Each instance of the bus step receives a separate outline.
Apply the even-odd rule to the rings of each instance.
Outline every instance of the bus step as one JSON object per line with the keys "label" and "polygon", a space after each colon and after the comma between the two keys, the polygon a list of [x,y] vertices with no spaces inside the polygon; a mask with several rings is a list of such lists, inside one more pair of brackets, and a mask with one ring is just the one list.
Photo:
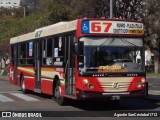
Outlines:
{"label": "bus step", "polygon": [[76,100],[77,98],[75,96],[69,95],[65,95],[64,97]]}
{"label": "bus step", "polygon": [[34,92],[39,93],[41,93],[41,89],[34,89]]}

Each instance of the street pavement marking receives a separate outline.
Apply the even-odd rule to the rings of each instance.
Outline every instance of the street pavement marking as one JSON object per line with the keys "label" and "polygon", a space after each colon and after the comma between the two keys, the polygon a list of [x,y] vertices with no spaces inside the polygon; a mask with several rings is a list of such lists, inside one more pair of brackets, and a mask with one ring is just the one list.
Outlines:
{"label": "street pavement marking", "polygon": [[20,98],[27,101],[40,101],[38,99],[25,95],[21,93],[10,93],[10,94]]}
{"label": "street pavement marking", "polygon": [[0,101],[3,102],[12,102],[15,101],[1,94],[0,95]]}
{"label": "street pavement marking", "polygon": [[14,91],[4,91],[0,92],[0,94],[7,93],[21,93],[21,91],[16,91],[18,90]]}

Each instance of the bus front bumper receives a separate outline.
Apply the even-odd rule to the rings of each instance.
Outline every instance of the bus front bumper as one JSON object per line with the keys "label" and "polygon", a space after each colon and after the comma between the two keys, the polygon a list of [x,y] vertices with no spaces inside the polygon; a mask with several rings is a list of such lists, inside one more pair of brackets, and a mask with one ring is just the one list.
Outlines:
{"label": "bus front bumper", "polygon": [[78,90],[77,98],[80,100],[95,99],[99,99],[97,100],[104,99],[112,99],[113,97],[126,98],[134,98],[145,97],[145,90],[134,91],[130,92],[115,92],[117,93],[111,92],[107,92],[103,93],[99,92],[93,92]]}

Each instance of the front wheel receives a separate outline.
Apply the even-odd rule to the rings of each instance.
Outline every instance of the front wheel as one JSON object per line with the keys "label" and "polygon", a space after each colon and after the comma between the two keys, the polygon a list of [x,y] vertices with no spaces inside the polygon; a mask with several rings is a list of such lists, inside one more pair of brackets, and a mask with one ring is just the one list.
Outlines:
{"label": "front wheel", "polygon": [[56,86],[54,90],[54,96],[59,105],[65,105],[66,103],[66,98],[64,98],[61,94],[62,90],[61,89],[60,81],[61,80],[57,81]]}
{"label": "front wheel", "polygon": [[26,87],[25,89],[24,77],[23,75],[21,78],[21,90],[23,94],[26,94],[27,92]]}
{"label": "front wheel", "polygon": [[145,95],[147,98],[148,94],[148,82],[146,82],[145,89]]}

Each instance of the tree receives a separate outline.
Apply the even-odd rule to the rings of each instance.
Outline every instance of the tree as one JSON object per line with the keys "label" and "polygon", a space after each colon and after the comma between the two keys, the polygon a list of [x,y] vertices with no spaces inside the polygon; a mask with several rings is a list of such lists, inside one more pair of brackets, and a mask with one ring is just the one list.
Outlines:
{"label": "tree", "polygon": [[154,58],[155,64],[154,63],[155,73],[157,73],[159,72],[159,66],[160,54],[159,56],[160,50],[160,32],[159,34],[160,28],[160,13],[159,15],[160,9],[160,1],[158,0],[145,0],[144,4],[143,5],[142,13],[139,15],[143,18],[145,26],[145,41],[148,46],[154,54]]}
{"label": "tree", "polygon": [[74,8],[74,10],[76,10],[78,14],[79,17],[82,18],[86,17],[90,18],[94,18],[107,17],[109,16],[109,0],[78,0],[74,1],[76,0],[71,0],[71,2],[70,6]]}
{"label": "tree", "polygon": [[7,9],[9,8],[2,8],[4,7],[0,8],[0,17],[8,16],[21,17],[23,16],[23,12],[21,11],[23,11],[22,7],[17,8],[13,8]]}
{"label": "tree", "polygon": [[140,13],[139,9],[142,8],[143,4],[143,1],[141,0],[114,0],[114,17],[117,18],[131,19],[140,20],[141,18],[139,16],[139,11]]}
{"label": "tree", "polygon": [[55,23],[62,21],[66,21],[75,19],[76,17],[77,19],[77,15],[73,8],[65,4],[60,3],[56,0],[53,0],[53,2],[52,0],[47,8],[47,11],[48,19],[52,24]]}

